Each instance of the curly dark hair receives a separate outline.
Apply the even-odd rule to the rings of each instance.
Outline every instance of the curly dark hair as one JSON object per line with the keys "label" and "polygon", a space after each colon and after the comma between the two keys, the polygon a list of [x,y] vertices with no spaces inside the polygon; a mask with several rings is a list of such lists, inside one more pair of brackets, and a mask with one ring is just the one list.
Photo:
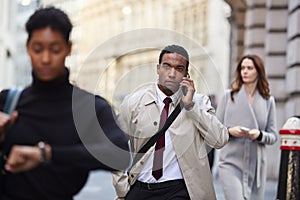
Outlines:
{"label": "curly dark hair", "polygon": [[65,12],[59,9],[52,6],[49,7],[37,9],[34,13],[29,19],[25,25],[28,36],[27,43],[31,38],[32,32],[38,29],[47,28],[45,27],[50,27],[51,29],[60,31],[63,35],[66,42],[69,42],[70,33],[73,27],[71,22],[69,18]]}
{"label": "curly dark hair", "polygon": [[256,70],[257,70],[258,77],[257,86],[256,86],[261,96],[265,99],[269,99],[270,95],[269,83],[268,82],[266,77],[265,68],[262,60],[259,56],[255,55],[246,55],[242,57],[237,66],[235,71],[234,78],[231,84],[231,93],[230,93],[232,101],[234,101],[234,96],[233,98],[234,93],[238,92],[241,88],[244,83],[241,76],[241,65],[244,59],[248,59],[252,60]]}

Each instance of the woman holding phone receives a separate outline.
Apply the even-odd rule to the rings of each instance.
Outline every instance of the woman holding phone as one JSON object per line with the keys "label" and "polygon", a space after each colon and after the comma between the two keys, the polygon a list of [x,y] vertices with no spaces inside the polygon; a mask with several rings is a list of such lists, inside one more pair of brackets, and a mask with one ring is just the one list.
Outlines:
{"label": "woman holding phone", "polygon": [[235,71],[234,79],[231,85],[231,89],[227,91],[218,106],[217,112],[217,116],[224,125],[227,126],[230,137],[228,144],[221,149],[219,155],[219,173],[220,179],[224,193],[225,199],[230,200],[253,199],[264,199],[264,194],[266,179],[266,145],[270,145],[275,143],[279,137],[276,127],[276,123],[275,102],[274,97],[270,95],[269,85],[266,76],[263,62],[259,56],[255,55],[245,55],[239,62]]}

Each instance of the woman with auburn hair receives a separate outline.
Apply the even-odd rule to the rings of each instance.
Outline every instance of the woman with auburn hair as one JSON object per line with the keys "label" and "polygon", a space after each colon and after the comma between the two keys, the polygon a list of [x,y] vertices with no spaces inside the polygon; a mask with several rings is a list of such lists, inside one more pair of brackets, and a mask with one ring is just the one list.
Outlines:
{"label": "woman with auburn hair", "polygon": [[231,89],[226,91],[224,96],[220,102],[217,111],[217,116],[224,125],[227,126],[230,137],[228,144],[223,147],[219,153],[219,175],[225,198],[228,200],[254,199],[252,200],[264,199],[264,195],[266,179],[267,162],[266,145],[270,145],[275,143],[279,137],[276,126],[276,114],[274,97],[270,95],[269,85],[267,80],[264,65],[262,59],[256,55],[245,55],[239,62],[236,68],[234,79],[231,85]]}

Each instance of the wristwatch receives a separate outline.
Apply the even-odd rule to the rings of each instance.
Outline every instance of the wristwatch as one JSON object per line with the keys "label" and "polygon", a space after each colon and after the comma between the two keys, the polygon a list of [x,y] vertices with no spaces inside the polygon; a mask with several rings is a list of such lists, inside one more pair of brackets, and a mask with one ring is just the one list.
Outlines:
{"label": "wristwatch", "polygon": [[50,162],[49,161],[47,158],[46,153],[46,145],[43,141],[39,141],[37,145],[40,150],[41,154],[42,164],[46,164]]}
{"label": "wristwatch", "polygon": [[192,100],[192,102],[184,106],[184,107],[186,110],[190,110],[194,105],[195,104]]}

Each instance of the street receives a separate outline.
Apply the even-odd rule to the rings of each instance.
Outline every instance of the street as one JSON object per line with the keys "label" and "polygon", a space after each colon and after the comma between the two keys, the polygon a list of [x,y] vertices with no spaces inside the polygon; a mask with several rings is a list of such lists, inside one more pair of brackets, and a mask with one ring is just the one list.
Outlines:
{"label": "street", "polygon": [[[114,189],[112,185],[111,174],[107,172],[100,171],[96,171],[91,173],[87,183],[86,185],[78,195],[76,195],[75,200],[113,200],[115,196],[115,194]],[[265,200],[274,200],[276,196],[277,188],[277,182],[275,181],[268,181],[266,187]],[[217,200],[224,200],[224,198],[222,192],[221,186],[217,178],[214,175],[214,183],[217,196]]]}

